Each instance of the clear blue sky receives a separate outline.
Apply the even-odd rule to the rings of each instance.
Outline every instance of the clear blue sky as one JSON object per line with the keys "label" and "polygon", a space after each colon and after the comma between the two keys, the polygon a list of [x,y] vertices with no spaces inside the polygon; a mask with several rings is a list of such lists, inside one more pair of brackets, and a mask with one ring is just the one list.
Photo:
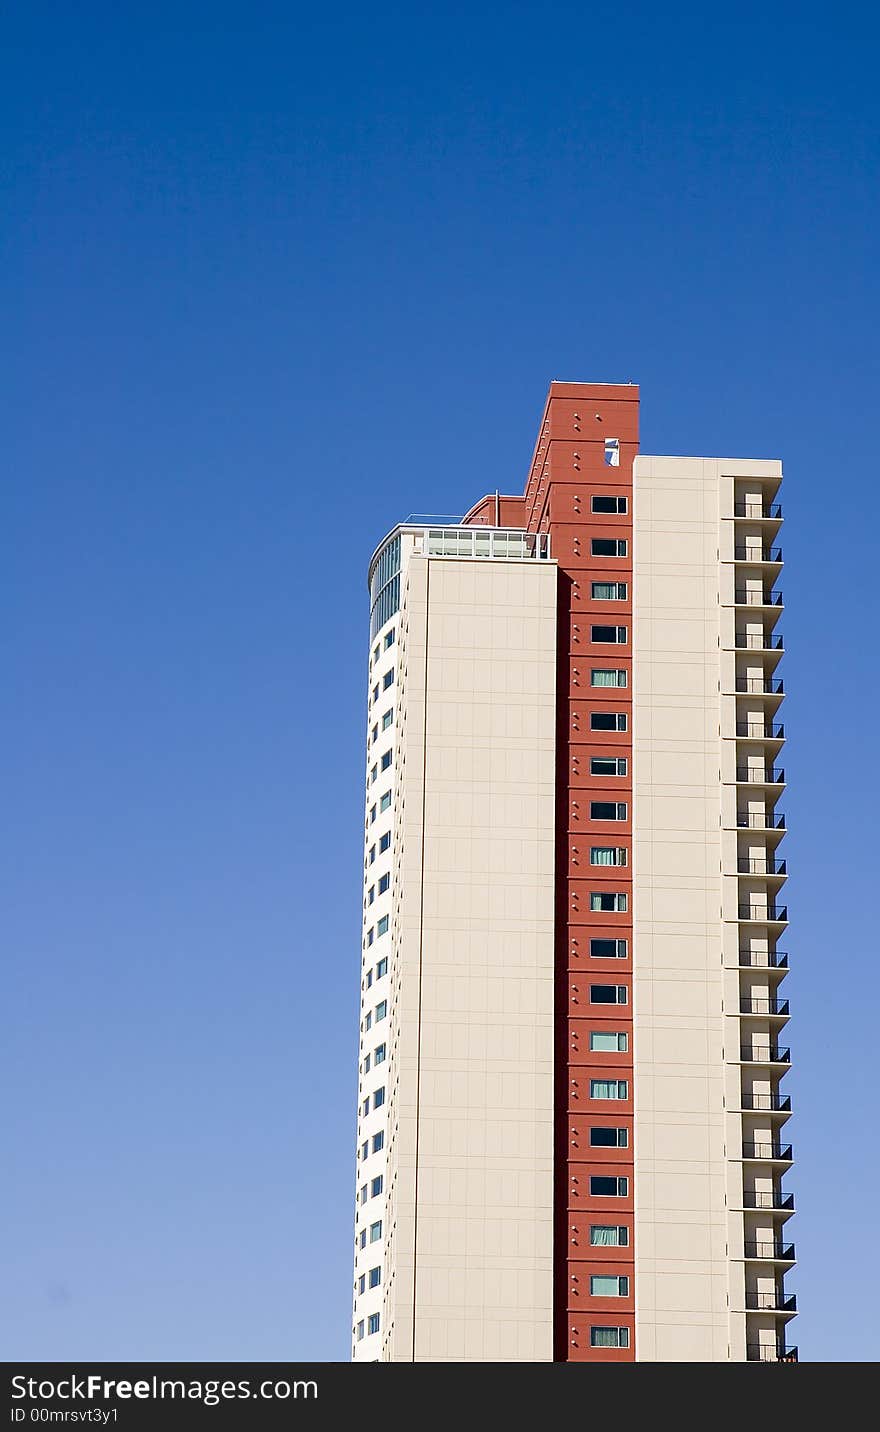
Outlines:
{"label": "clear blue sky", "polygon": [[798,1268],[789,1279],[805,1310],[792,1331],[807,1358],[876,1358],[877,1017],[877,450],[878,23],[865,5],[381,5],[29,2],[4,14],[2,266],[3,936],[2,1356],[50,1359],[345,1359],[349,1325],[368,556],[377,538],[410,510],[462,511],[487,489],[520,490],[549,379],[639,380],[646,452],[781,457],[786,465],[788,797],[793,1021]]}

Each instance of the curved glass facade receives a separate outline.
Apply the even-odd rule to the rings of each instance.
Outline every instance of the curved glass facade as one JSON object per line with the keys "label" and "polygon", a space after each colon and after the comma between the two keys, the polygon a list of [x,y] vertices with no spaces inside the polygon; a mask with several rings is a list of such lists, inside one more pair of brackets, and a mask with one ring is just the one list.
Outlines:
{"label": "curved glass facade", "polygon": [[375,565],[371,581],[371,620],[370,631],[371,639],[399,608],[400,591],[401,541],[399,533],[390,539],[381,550]]}

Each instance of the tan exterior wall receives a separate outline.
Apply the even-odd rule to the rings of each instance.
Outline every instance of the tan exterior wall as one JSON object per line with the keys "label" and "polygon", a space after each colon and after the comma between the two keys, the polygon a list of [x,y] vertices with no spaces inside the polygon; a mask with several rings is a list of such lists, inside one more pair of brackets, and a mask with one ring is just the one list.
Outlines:
{"label": "tan exterior wall", "polygon": [[396,789],[388,1133],[387,1240],[383,1270],[382,1359],[391,1361],[550,1360],[552,1356],[554,785],[556,698],[556,569],[554,563],[414,557],[410,557],[400,617],[399,766]]}

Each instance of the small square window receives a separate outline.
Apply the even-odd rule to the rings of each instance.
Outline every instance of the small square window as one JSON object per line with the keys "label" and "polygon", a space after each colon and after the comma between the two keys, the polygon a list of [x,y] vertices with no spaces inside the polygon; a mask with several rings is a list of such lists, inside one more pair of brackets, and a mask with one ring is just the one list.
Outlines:
{"label": "small square window", "polygon": [[380,918],[376,925],[377,936],[381,936],[388,932],[389,924],[389,916],[386,915]]}
{"label": "small square window", "polygon": [[358,1341],[363,1340],[365,1333],[365,1324],[363,1320],[360,1320],[357,1325],[357,1337]]}
{"label": "small square window", "polygon": [[360,1233],[358,1241],[359,1247],[360,1249],[364,1249],[366,1245],[367,1237],[367,1230],[363,1229]]}
{"label": "small square window", "polygon": [[383,1190],[383,1176],[380,1175],[372,1179],[370,1187],[371,1189],[371,1197],[379,1196]]}
{"label": "small square window", "polygon": [[386,975],[388,971],[388,958],[386,957],[379,960],[376,967],[376,978],[378,979]]}
{"label": "small square window", "polygon": [[392,724],[393,720],[393,711],[389,710],[383,714],[381,722],[381,729],[384,731],[388,729]]}
{"label": "small square window", "polygon": [[366,1275],[362,1274],[358,1281],[358,1294],[361,1295],[365,1292],[366,1282]]}
{"label": "small square window", "polygon": [[395,641],[395,629],[393,628],[385,634],[383,646],[386,651]]}
{"label": "small square window", "polygon": [[378,1152],[384,1147],[384,1131],[380,1131],[373,1136],[372,1145],[372,1152]]}
{"label": "small square window", "polygon": [[384,893],[389,889],[390,883],[390,874],[386,874],[381,876],[378,883],[378,892],[380,895]]}
{"label": "small square window", "polygon": [[387,1017],[387,1000],[383,1000],[375,1007],[375,1019],[377,1023]]}
{"label": "small square window", "polygon": [[619,439],[615,437],[607,437],[604,442],[604,459],[605,465],[616,467],[619,466],[620,456]]}
{"label": "small square window", "polygon": [[370,1314],[367,1320],[367,1330],[369,1336],[379,1332],[380,1322],[380,1314],[378,1313]]}
{"label": "small square window", "polygon": [[385,1087],[382,1086],[374,1092],[373,1099],[373,1108],[375,1109],[384,1105],[385,1099]]}
{"label": "small square window", "polygon": [[386,1046],[384,1042],[375,1048],[374,1055],[374,1064],[377,1065],[386,1060]]}
{"label": "small square window", "polygon": [[380,769],[383,771],[387,770],[391,766],[392,760],[392,752],[388,751],[382,755],[380,763]]}
{"label": "small square window", "polygon": [[387,672],[383,678],[382,684],[383,690],[387,690],[394,682],[394,668]]}
{"label": "small square window", "polygon": [[391,836],[389,832],[380,837],[379,844],[379,852],[383,853],[389,849],[391,844]]}
{"label": "small square window", "polygon": [[382,1235],[382,1222],[380,1220],[370,1225],[369,1236],[369,1241],[373,1243],[379,1240]]}
{"label": "small square window", "polygon": [[391,792],[386,792],[380,797],[379,808],[382,813],[391,807]]}
{"label": "small square window", "polygon": [[369,1270],[369,1275],[368,1284],[371,1289],[379,1286],[381,1279],[381,1268],[377,1266]]}

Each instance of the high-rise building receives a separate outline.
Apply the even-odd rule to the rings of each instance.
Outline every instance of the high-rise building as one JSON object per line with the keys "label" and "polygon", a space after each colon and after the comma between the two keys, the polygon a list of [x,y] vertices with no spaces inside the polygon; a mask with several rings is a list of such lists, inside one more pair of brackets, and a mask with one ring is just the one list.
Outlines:
{"label": "high-rise building", "polygon": [[631,385],[552,383],[523,495],[482,497],[463,518],[408,517],[381,542],[370,563],[370,629],[353,1340],[356,1361],[772,1361],[797,1357],[786,1336],[796,1301],[783,1282],[795,1258],[786,1231],[794,1200],[782,1185],[792,1157],[783,1129],[788,1118],[784,931],[781,694],[779,462],[638,455],[638,389]]}

